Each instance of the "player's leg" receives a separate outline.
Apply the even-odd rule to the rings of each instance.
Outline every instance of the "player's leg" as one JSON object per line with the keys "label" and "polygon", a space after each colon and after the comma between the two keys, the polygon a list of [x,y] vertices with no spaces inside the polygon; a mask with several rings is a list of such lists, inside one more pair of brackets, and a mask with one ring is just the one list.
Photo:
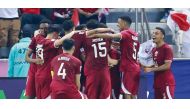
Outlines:
{"label": "player's leg", "polygon": [[100,90],[99,97],[97,98],[102,99],[110,99],[111,93],[111,81],[110,74],[109,70],[105,70],[105,71],[99,73],[101,74],[99,78],[100,78],[100,84],[99,82],[100,89],[99,87]]}
{"label": "player's leg", "polygon": [[98,82],[99,82],[95,76],[97,76],[95,74],[91,73],[91,74],[86,76],[86,82],[85,89],[85,93],[89,99],[97,99],[98,95],[98,89],[99,91]]}
{"label": "player's leg", "polygon": [[24,95],[29,99],[34,99],[36,96],[35,81],[35,75],[36,69],[35,64],[30,64],[30,67],[28,73],[26,84],[25,94]]}
{"label": "player's leg", "polygon": [[163,99],[164,98],[162,89],[160,88],[154,88],[154,93],[155,99]]}

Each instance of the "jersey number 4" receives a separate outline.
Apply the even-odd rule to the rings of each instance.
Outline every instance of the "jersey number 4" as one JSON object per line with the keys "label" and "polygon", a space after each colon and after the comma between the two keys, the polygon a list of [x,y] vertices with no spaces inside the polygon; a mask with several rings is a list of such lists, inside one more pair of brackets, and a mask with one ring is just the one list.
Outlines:
{"label": "jersey number 4", "polygon": [[62,76],[62,79],[65,79],[66,75],[66,69],[63,68],[64,64],[65,63],[61,63],[61,65],[60,66],[57,74],[58,76]]}
{"label": "jersey number 4", "polygon": [[[105,46],[106,44],[106,42],[101,42],[97,44],[99,45],[97,47],[96,44],[92,44],[93,49],[94,47],[94,52],[95,58],[97,58],[99,53],[99,57],[106,57],[107,53],[107,50]],[[98,53],[98,51],[99,51],[99,52]]]}

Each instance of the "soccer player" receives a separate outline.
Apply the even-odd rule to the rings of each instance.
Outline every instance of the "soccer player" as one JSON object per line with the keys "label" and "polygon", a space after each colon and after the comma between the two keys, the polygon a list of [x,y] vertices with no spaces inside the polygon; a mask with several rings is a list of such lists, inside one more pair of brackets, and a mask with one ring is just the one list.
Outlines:
{"label": "soccer player", "polygon": [[[84,73],[86,77],[85,93],[86,93],[88,98],[93,99],[103,99],[110,98],[111,91],[111,87],[110,74],[108,64],[108,57],[107,59],[108,52],[110,48],[110,41],[109,39],[99,38],[87,38],[85,37],[91,35],[87,33],[83,40],[83,45],[85,53],[85,58]],[[98,22],[94,20],[90,20],[86,25],[88,30],[87,32],[92,31],[97,28],[98,28],[99,24]],[[96,29],[98,30],[94,33],[99,32],[108,32],[111,30],[107,28],[101,28],[104,30],[109,30],[107,31],[97,31],[102,29]]]}
{"label": "soccer player", "polygon": [[132,22],[131,18],[127,16],[123,16],[118,18],[118,26],[121,32],[120,33],[110,34],[97,34],[89,36],[90,38],[94,37],[109,38],[120,38],[121,57],[120,66],[120,70],[122,73],[122,81],[121,86],[122,90],[124,93],[124,98],[130,99],[135,98],[137,98],[138,86],[139,86],[140,74],[140,68],[139,64],[137,60],[137,54],[139,50],[139,47],[140,45],[138,41],[138,34],[131,29],[130,30],[130,26]]}
{"label": "soccer player", "polygon": [[171,70],[171,66],[173,58],[173,53],[171,47],[167,44],[164,41],[165,32],[164,29],[160,28],[161,27],[156,27],[153,33],[152,40],[153,38],[153,41],[156,45],[156,47],[152,49],[153,59],[155,63],[156,64],[152,67],[146,67],[144,68],[144,72],[154,72],[154,82],[155,98],[158,99],[170,99],[174,98],[175,84],[175,80],[173,74]]}
{"label": "soccer player", "polygon": [[80,79],[81,61],[72,55],[74,52],[75,48],[73,39],[67,39],[63,41],[62,49],[63,47],[63,53],[57,56],[52,60],[51,65],[52,70],[54,73],[53,78],[51,84],[51,91],[52,89],[51,98],[54,99],[80,99],[84,98],[84,95],[79,91],[80,87]]}
{"label": "soccer player", "polygon": [[[33,42],[33,43],[30,44],[29,49],[27,52],[26,59],[28,62],[37,64],[37,71],[35,75],[35,81],[36,93],[36,97],[40,99],[43,99],[48,97],[50,93],[50,84],[52,79],[51,74],[50,63],[52,59],[60,53],[59,51],[59,47],[65,39],[71,38],[75,31],[71,32],[71,33],[66,35],[60,39],[58,39],[59,35],[58,37],[59,30],[58,27],[53,27],[53,26],[48,28],[48,33],[45,39],[44,36],[40,35],[36,36],[36,37]],[[36,59],[34,59],[30,58],[30,55],[35,51],[36,53]]]}
{"label": "soccer player", "polygon": [[[37,65],[34,63],[30,63],[30,65],[28,73],[26,85],[25,96],[30,99],[34,99],[36,96],[35,81],[35,74],[37,70]],[[39,29],[35,31],[34,36],[32,39],[32,42],[30,43],[35,43],[35,40],[34,40],[37,35],[39,35],[37,36],[41,35],[45,38],[46,37],[48,28],[51,23],[49,20],[45,19],[44,19],[40,22]],[[36,56],[35,50],[32,55],[32,59],[33,57],[35,60]]]}

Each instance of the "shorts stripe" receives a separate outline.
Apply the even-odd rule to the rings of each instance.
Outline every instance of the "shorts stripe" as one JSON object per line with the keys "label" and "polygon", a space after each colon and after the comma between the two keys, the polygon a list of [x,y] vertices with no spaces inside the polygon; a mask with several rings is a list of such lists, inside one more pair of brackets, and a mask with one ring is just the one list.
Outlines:
{"label": "shorts stripe", "polygon": [[166,86],[166,93],[169,99],[173,99],[170,93],[169,86]]}
{"label": "shorts stripe", "polygon": [[131,94],[125,87],[123,83],[123,72],[122,75],[122,80],[121,87],[124,93],[127,94]]}
{"label": "shorts stripe", "polygon": [[79,91],[78,91],[82,98],[83,100],[84,98],[83,94]]}

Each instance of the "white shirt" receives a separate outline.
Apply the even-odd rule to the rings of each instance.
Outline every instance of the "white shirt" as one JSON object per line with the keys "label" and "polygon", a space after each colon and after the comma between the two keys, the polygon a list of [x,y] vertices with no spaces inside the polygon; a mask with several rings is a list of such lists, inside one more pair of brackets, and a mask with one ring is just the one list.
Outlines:
{"label": "white shirt", "polygon": [[18,12],[18,8],[0,8],[0,18],[18,18],[19,17]]}

